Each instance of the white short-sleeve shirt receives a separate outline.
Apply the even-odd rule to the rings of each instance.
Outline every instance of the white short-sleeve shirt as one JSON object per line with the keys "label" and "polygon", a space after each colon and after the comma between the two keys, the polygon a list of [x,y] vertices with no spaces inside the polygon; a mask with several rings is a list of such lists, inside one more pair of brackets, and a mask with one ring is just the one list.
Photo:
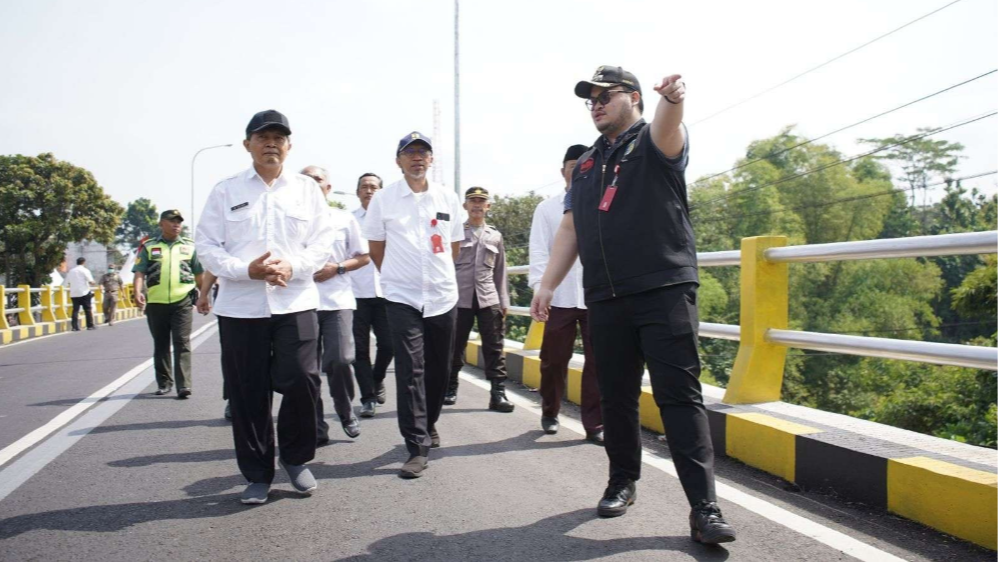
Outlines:
{"label": "white short-sleeve shirt", "polygon": [[[348,273],[352,286],[354,297],[363,299],[370,298],[383,297],[380,282],[380,275],[373,261],[367,265]],[[356,219],[363,230],[363,228],[367,214],[366,209],[362,206],[353,211],[353,215]]]}
{"label": "white short-sleeve shirt", "polygon": [[[447,312],[457,304],[458,292],[451,243],[463,240],[462,208],[455,193],[430,181],[427,191],[417,194],[402,179],[377,192],[369,204],[362,233],[370,241],[385,241],[385,253],[381,268],[381,287],[386,299],[393,302],[405,304],[422,311],[424,317],[436,316]],[[432,235],[440,235],[443,251],[435,253],[432,242]]]}
{"label": "white short-sleeve shirt", "polygon": [[[369,251],[367,242],[361,235],[359,224],[351,213],[330,207],[329,211],[335,234],[331,255],[328,262],[337,264],[359,255],[367,254]],[[320,299],[319,311],[356,309],[356,303],[351,284],[349,273],[342,275],[337,274],[325,281],[316,283]]]}

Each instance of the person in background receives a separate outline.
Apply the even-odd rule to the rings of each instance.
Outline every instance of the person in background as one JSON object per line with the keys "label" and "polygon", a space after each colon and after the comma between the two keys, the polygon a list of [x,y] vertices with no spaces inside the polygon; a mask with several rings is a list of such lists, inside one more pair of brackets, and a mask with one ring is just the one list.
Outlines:
{"label": "person in background", "polygon": [[116,271],[113,265],[109,265],[106,272],[101,278],[99,283],[103,290],[103,304],[102,309],[105,321],[108,325],[113,326],[115,322],[116,309],[119,298],[119,294],[124,285],[120,276]]}
{"label": "person in background", "polygon": [[77,265],[67,273],[64,284],[69,287],[70,296],[73,304],[71,320],[72,331],[80,331],[79,318],[79,312],[81,308],[85,311],[87,330],[97,330],[94,320],[92,308],[93,288],[95,284],[93,276],[89,269],[85,266],[86,258],[80,256],[76,261]]}

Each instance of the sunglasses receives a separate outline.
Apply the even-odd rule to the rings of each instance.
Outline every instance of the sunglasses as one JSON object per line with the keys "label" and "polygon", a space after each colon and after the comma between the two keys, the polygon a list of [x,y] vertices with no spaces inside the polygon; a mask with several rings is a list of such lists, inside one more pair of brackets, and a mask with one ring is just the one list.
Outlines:
{"label": "sunglasses", "polygon": [[605,106],[610,102],[612,94],[621,93],[631,93],[626,90],[608,90],[603,92],[598,96],[589,98],[584,101],[587,108],[592,111],[597,104]]}

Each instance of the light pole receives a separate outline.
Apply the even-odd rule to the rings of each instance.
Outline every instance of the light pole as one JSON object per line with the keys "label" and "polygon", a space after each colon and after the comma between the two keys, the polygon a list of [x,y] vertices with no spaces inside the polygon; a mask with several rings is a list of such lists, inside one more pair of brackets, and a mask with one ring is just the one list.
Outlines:
{"label": "light pole", "polygon": [[198,155],[202,152],[210,149],[234,146],[230,143],[228,144],[221,144],[202,148],[195,152],[191,162],[191,230],[192,228],[191,234],[193,238],[195,223],[195,204],[194,200],[195,188],[195,177],[194,173],[195,169],[195,162]]}

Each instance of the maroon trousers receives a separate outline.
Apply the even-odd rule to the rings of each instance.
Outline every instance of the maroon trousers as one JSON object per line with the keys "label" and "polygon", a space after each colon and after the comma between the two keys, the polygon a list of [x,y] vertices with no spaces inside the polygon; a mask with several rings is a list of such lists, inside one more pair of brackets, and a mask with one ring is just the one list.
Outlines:
{"label": "maroon trousers", "polygon": [[542,411],[544,417],[557,417],[566,388],[567,369],[571,358],[576,337],[576,326],[578,322],[583,343],[585,360],[581,384],[581,399],[582,423],[587,432],[593,432],[602,429],[602,418],[600,406],[600,395],[596,375],[596,361],[593,355],[587,318],[587,310],[575,308],[565,308],[551,307],[548,320],[545,325],[540,356]]}

